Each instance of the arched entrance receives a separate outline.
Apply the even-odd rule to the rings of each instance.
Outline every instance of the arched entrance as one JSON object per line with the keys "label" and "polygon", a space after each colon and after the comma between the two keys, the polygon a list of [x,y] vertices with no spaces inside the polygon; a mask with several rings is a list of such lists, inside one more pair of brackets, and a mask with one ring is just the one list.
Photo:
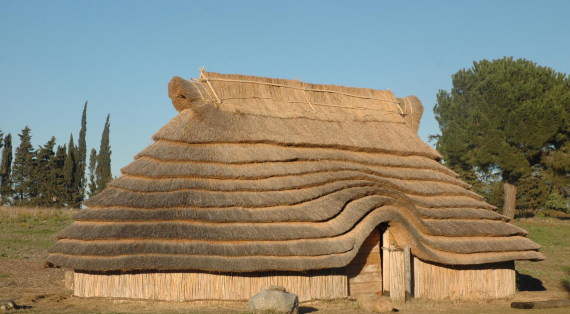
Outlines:
{"label": "arched entrance", "polygon": [[411,256],[409,247],[400,248],[395,240],[393,233],[389,229],[387,224],[381,224],[370,233],[363,243],[354,259],[347,266],[346,270],[348,282],[348,295],[355,298],[362,293],[376,293],[391,297],[393,299],[402,299],[413,295],[412,279],[413,267],[411,260]]}
{"label": "arched entrance", "polygon": [[365,240],[363,243],[354,259],[350,262],[346,269],[348,280],[348,292],[351,297],[357,297],[358,294],[371,292],[376,293],[382,291],[382,274],[381,251],[381,228],[377,226]]}

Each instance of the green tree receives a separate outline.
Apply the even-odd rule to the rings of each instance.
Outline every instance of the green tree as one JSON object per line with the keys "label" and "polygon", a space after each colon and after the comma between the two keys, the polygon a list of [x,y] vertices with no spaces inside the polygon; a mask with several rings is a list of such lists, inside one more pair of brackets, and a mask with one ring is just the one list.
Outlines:
{"label": "green tree", "polygon": [[543,162],[547,169],[547,174],[550,179],[552,187],[552,191],[557,193],[552,197],[556,199],[561,198],[570,203],[570,143],[566,142],[557,149],[550,150],[544,158]]}
{"label": "green tree", "polygon": [[12,178],[14,194],[14,201],[15,205],[25,205],[35,196],[32,185],[34,184],[32,176],[33,172],[35,160],[35,152],[33,149],[31,142],[31,130],[27,125],[19,135],[20,139],[20,145],[16,148],[14,161],[12,171]]}
{"label": "green tree", "polygon": [[96,194],[103,190],[106,186],[112,179],[111,168],[111,156],[110,137],[109,139],[110,131],[110,125],[109,121],[110,115],[108,115],[105,124],[100,145],[99,153],[98,153],[96,169],[95,173],[96,179]]}
{"label": "green tree", "polygon": [[38,188],[38,192],[36,198],[32,202],[34,205],[42,207],[50,207],[55,193],[54,179],[53,177],[54,173],[52,169],[53,164],[52,160],[55,155],[54,149],[56,142],[56,138],[52,136],[50,140],[36,152],[37,158],[36,166],[34,171]]}
{"label": "green tree", "polygon": [[446,163],[453,169],[477,169],[483,173],[490,172],[494,169],[500,169],[504,192],[503,214],[509,217],[514,217],[517,186],[520,179],[532,173],[532,166],[539,165],[546,151],[556,149],[569,139],[559,135],[567,131],[569,100],[569,87],[566,75],[523,59],[514,60],[506,57],[499,60],[474,62],[473,68],[460,70],[452,76],[452,89],[450,93],[440,89],[434,111],[442,135],[437,137],[437,148]]}
{"label": "green tree", "polygon": [[97,162],[97,154],[96,149],[92,148],[89,160],[89,196],[94,196],[97,192],[97,187],[96,183],[95,174]]}
{"label": "green tree", "polygon": [[74,143],[73,135],[71,133],[69,143],[67,147],[68,149],[66,158],[64,164],[63,172],[67,193],[66,202],[69,207],[77,208],[79,207],[77,186],[78,186],[76,181],[77,175],[77,163],[78,153],[77,148]]}
{"label": "green tree", "polygon": [[555,210],[564,211],[568,213],[570,212],[570,201],[562,195],[556,190],[554,190],[549,196],[546,202],[545,203],[545,208],[551,210]]}
{"label": "green tree", "polygon": [[485,201],[494,206],[499,207],[504,203],[503,192],[501,180],[500,173],[496,168],[491,171],[484,172],[472,170],[477,174],[476,184],[473,185],[473,191],[481,195],[485,198]]}
{"label": "green tree", "polygon": [[58,145],[54,158],[52,158],[51,163],[51,167],[52,173],[51,178],[53,179],[54,189],[54,195],[52,198],[52,207],[62,207],[66,204],[68,197],[68,192],[65,179],[64,170],[65,162],[67,158],[66,145],[62,145],[64,146]]}
{"label": "green tree", "polygon": [[0,194],[2,198],[0,202],[0,205],[9,204],[12,193],[11,173],[12,155],[12,146],[11,135],[9,132],[4,139],[4,147],[2,151],[2,157],[0,165]]}
{"label": "green tree", "polygon": [[77,174],[75,180],[78,186],[78,197],[79,203],[83,201],[85,196],[86,180],[85,182],[86,164],[86,156],[87,152],[86,139],[86,123],[87,106],[88,102],[86,100],[84,107],[81,120],[81,127],[79,135],[78,144],[78,157],[76,161]]}
{"label": "green tree", "polygon": [[525,216],[531,216],[535,214],[536,210],[543,208],[546,201],[551,191],[551,183],[543,166],[536,165],[532,167],[532,171],[529,175],[522,177],[519,181],[517,189],[517,209],[528,214]]}

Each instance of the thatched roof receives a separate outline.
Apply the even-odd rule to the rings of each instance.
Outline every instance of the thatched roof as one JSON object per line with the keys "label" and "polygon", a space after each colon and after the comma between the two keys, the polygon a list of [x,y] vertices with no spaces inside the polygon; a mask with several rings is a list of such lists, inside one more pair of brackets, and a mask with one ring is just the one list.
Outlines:
{"label": "thatched roof", "polygon": [[515,260],[540,260],[545,257],[537,251],[540,246],[525,237],[526,231],[508,223],[508,218],[498,214],[451,171],[438,162],[440,155],[416,135],[423,107],[416,97],[397,98],[389,91],[310,84],[296,81],[202,72],[200,79],[189,81],[176,77],[169,83],[169,96],[180,113],[153,136],[154,143],[142,151],[105,190],[85,203],[90,207],[76,215],[76,221],[58,234],[59,241],[49,250],[48,263],[83,270],[103,271],[118,270],[194,270],[243,272],[271,270],[302,270],[343,267],[353,259],[363,241],[379,223],[388,222],[401,246],[410,245],[413,254],[425,260],[446,264],[476,264]]}

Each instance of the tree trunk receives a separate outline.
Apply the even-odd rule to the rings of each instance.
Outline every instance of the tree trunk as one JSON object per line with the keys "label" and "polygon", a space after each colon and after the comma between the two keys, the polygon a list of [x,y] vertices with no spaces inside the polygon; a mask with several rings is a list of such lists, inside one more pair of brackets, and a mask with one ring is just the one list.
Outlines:
{"label": "tree trunk", "polygon": [[504,200],[503,215],[506,216],[511,219],[514,219],[515,214],[515,210],[516,198],[517,187],[514,183],[506,181],[503,181],[504,195]]}

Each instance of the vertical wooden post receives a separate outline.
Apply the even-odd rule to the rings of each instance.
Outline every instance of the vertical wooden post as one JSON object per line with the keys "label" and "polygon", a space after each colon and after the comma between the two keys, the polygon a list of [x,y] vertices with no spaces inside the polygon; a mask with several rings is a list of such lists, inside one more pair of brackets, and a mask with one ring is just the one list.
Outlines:
{"label": "vertical wooden post", "polygon": [[382,236],[382,255],[381,259],[382,267],[382,287],[383,295],[388,296],[390,295],[390,249],[389,250],[390,244],[390,238],[388,229],[383,231]]}
{"label": "vertical wooden post", "polygon": [[413,292],[413,296],[414,298],[418,298],[422,297],[423,289],[422,291],[422,286],[423,282],[421,279],[421,267],[422,263],[420,261],[417,257],[412,256],[413,267],[412,272],[413,288],[412,286]]}
{"label": "vertical wooden post", "polygon": [[65,273],[64,271],[65,276],[64,280],[65,288],[73,290],[74,288],[74,273],[73,269],[65,269]]}
{"label": "vertical wooden post", "polygon": [[412,286],[412,275],[411,268],[412,266],[410,246],[405,246],[404,249],[404,278],[405,294],[405,298],[406,300],[410,299],[413,295]]}

